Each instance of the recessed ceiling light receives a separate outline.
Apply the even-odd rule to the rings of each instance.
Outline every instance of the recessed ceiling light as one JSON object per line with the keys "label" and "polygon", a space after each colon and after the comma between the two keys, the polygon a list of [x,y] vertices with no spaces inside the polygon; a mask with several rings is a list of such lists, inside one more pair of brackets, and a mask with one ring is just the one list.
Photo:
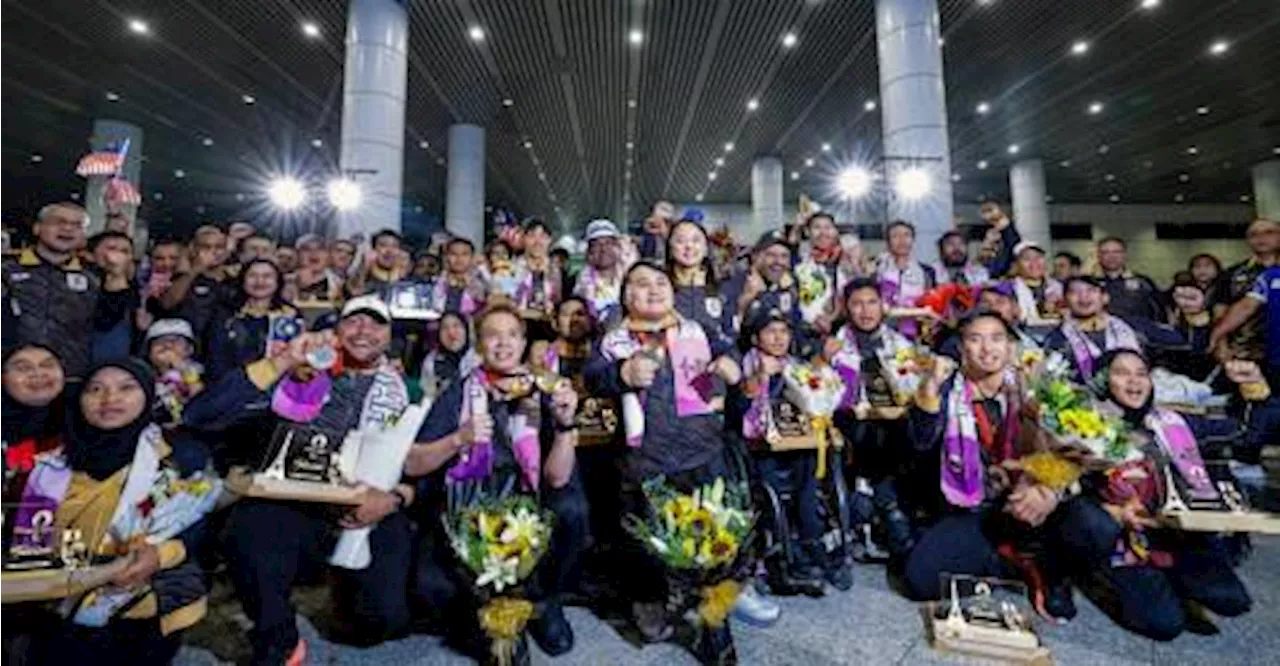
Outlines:
{"label": "recessed ceiling light", "polygon": [[205,147],[211,147],[214,143],[213,138],[205,137],[201,142]]}
{"label": "recessed ceiling light", "polygon": [[244,94],[241,99],[244,104],[251,105],[256,102],[256,98],[253,96],[248,94]]}
{"label": "recessed ceiling light", "polygon": [[1185,195],[1181,193],[1177,193],[1174,198],[1175,202],[1182,203],[1185,199]]}
{"label": "recessed ceiling light", "polygon": [[962,179],[961,178],[960,174],[956,173],[953,173],[951,177],[952,181],[954,182],[958,182]]}
{"label": "recessed ceiling light", "polygon": [[1245,194],[1240,196],[1239,199],[1242,202],[1248,202],[1250,199],[1249,195]]}
{"label": "recessed ceiling light", "polygon": [[638,29],[634,29],[628,32],[628,41],[631,45],[636,46],[643,44],[644,37],[643,33]]}
{"label": "recessed ceiling light", "polygon": [[71,192],[69,195],[70,199],[78,201],[80,199],[81,195],[79,192]]}
{"label": "recessed ceiling light", "polygon": [[981,160],[977,162],[977,168],[981,170],[985,170],[988,166],[988,160]]}
{"label": "recessed ceiling light", "polygon": [[709,172],[707,178],[712,181],[716,180],[718,174],[714,171],[710,171],[712,172]]}
{"label": "recessed ceiling light", "polygon": [[486,36],[484,29],[479,26],[471,26],[468,31],[468,35],[471,40],[475,42],[483,42]]}
{"label": "recessed ceiling light", "polygon": [[628,107],[633,109],[637,107],[637,101],[633,99],[632,99],[628,101]]}
{"label": "recessed ceiling light", "polygon": [[151,31],[149,24],[147,22],[137,18],[133,18],[128,21],[128,27],[131,32],[141,35],[148,35]]}
{"label": "recessed ceiling light", "polygon": [[1097,153],[1106,155],[1105,154],[1109,153],[1110,149],[1109,145],[1103,144],[1098,147]]}
{"label": "recessed ceiling light", "polygon": [[428,141],[424,140],[420,140],[418,144],[419,148],[424,150],[429,148],[430,145]]}
{"label": "recessed ceiling light", "polygon": [[1197,147],[1193,145],[1194,146],[1190,146],[1186,149],[1186,153],[1190,155],[1196,155],[1199,151]]}
{"label": "recessed ceiling light", "polygon": [[1044,198],[1045,203],[1051,203],[1054,201],[1054,197],[1051,195],[1046,195]]}
{"label": "recessed ceiling light", "polygon": [[1017,144],[1010,144],[1007,148],[1007,152],[1010,154],[1018,154],[1020,151],[1020,146]]}
{"label": "recessed ceiling light", "polygon": [[628,167],[632,166],[634,161],[632,158],[628,157],[625,161],[626,166],[628,166]]}
{"label": "recessed ceiling light", "polygon": [[1121,197],[1117,194],[1114,194],[1110,195],[1109,200],[1113,203],[1119,202]]}
{"label": "recessed ceiling light", "polygon": [[945,45],[945,38],[940,37],[937,42],[939,47],[941,47]]}
{"label": "recessed ceiling light", "polygon": [[867,100],[864,104],[864,110],[869,112],[875,110],[877,106],[877,102],[874,100]]}
{"label": "recessed ceiling light", "polygon": [[1090,46],[1089,42],[1082,40],[1078,40],[1073,43],[1070,50],[1072,55],[1082,55],[1088,52]]}
{"label": "recessed ceiling light", "polygon": [[41,163],[44,159],[42,155],[38,154],[32,154],[30,157],[30,161],[33,163]]}
{"label": "recessed ceiling light", "polygon": [[628,170],[624,172],[624,177],[627,181],[631,179],[631,172],[632,171]]}
{"label": "recessed ceiling light", "polygon": [[175,169],[173,173],[174,177],[180,179],[185,178],[186,172],[182,169]]}
{"label": "recessed ceiling light", "polygon": [[414,208],[414,212],[416,213],[420,213],[424,212],[424,208],[420,205],[416,205]]}
{"label": "recessed ceiling light", "polygon": [[759,101],[754,98],[747,101],[746,107],[748,111],[756,111],[759,107]]}
{"label": "recessed ceiling light", "polygon": [[319,26],[315,22],[307,21],[302,23],[301,30],[306,37],[314,39],[321,37],[321,31]]}
{"label": "recessed ceiling light", "polygon": [[195,211],[198,214],[204,214],[207,210],[205,206],[203,205],[200,205],[196,206]]}
{"label": "recessed ceiling light", "polygon": [[987,102],[983,101],[978,103],[975,108],[977,113],[983,115],[989,113],[991,107]]}
{"label": "recessed ceiling light", "polygon": [[1070,160],[1063,160],[1059,162],[1059,166],[1063,168],[1068,168],[1072,165]]}
{"label": "recessed ceiling light", "polygon": [[799,179],[800,178],[800,174],[796,171],[791,171],[790,176],[791,180],[795,181]]}
{"label": "recessed ceiling light", "polygon": [[321,148],[323,145],[323,140],[318,138],[311,140],[310,144],[314,148]]}
{"label": "recessed ceiling light", "polygon": [[821,150],[824,152],[830,152],[832,146],[828,143],[823,143],[821,146]]}
{"label": "recessed ceiling light", "polygon": [[1149,169],[1153,167],[1153,162],[1150,160],[1145,160],[1143,163],[1143,167]]}
{"label": "recessed ceiling light", "polygon": [[106,100],[110,102],[115,102],[120,100],[120,95],[112,91],[106,91],[105,96]]}
{"label": "recessed ceiling light", "polygon": [[514,105],[514,100],[510,98],[504,98],[502,101],[502,105],[505,107],[510,107]]}
{"label": "recessed ceiling light", "polygon": [[795,46],[798,40],[796,34],[789,32],[784,34],[781,40],[782,46],[785,48],[791,48]]}
{"label": "recessed ceiling light", "polygon": [[1104,175],[1104,180],[1107,182],[1113,182],[1116,178],[1114,174],[1109,173]]}
{"label": "recessed ceiling light", "polygon": [[812,158],[806,158],[804,162],[805,166],[808,167],[813,167],[815,163],[814,159]]}
{"label": "recessed ceiling light", "polygon": [[531,141],[526,140],[523,145],[524,148],[528,149],[532,149],[533,145]]}
{"label": "recessed ceiling light", "polygon": [[1189,174],[1183,173],[1178,175],[1178,181],[1185,183],[1190,181],[1190,177]]}
{"label": "recessed ceiling light", "polygon": [[1277,147],[1273,147],[1273,154],[1275,154],[1280,155],[1280,146],[1275,146]]}
{"label": "recessed ceiling light", "polygon": [[153,193],[153,199],[158,201],[163,199],[163,193],[158,191]]}
{"label": "recessed ceiling light", "polygon": [[634,148],[634,142],[629,141],[627,142],[626,142],[625,146],[627,150],[633,150]]}
{"label": "recessed ceiling light", "polygon": [[545,172],[539,172],[538,176],[540,180],[544,181],[548,180],[547,179]]}
{"label": "recessed ceiling light", "polygon": [[735,145],[733,142],[728,142],[724,144],[724,152],[733,152]]}
{"label": "recessed ceiling light", "polygon": [[1156,8],[1160,5],[1160,0],[1142,0],[1139,6],[1143,9],[1148,9],[1148,10]]}
{"label": "recessed ceiling light", "polygon": [[1103,111],[1104,107],[1103,103],[1096,101],[1091,103],[1088,107],[1088,113],[1095,115],[1099,114]]}
{"label": "recessed ceiling light", "polygon": [[1196,109],[1197,114],[1202,115],[1206,115],[1210,113],[1211,109],[1207,106],[1201,106]]}
{"label": "recessed ceiling light", "polygon": [[1224,40],[1218,40],[1211,44],[1208,50],[1209,54],[1215,56],[1219,56],[1224,54],[1230,49],[1230,43]]}
{"label": "recessed ceiling light", "polygon": [[239,202],[241,202],[245,200],[245,195],[242,193],[236,193],[235,196],[235,200]]}
{"label": "recessed ceiling light", "polygon": [[725,162],[724,158],[722,157],[717,157],[714,161],[715,165],[719,167],[724,166]]}

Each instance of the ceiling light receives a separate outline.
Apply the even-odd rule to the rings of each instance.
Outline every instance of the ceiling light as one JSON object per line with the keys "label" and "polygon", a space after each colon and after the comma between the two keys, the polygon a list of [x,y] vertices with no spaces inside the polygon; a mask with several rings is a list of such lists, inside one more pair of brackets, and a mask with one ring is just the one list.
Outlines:
{"label": "ceiling light", "polygon": [[796,171],[793,171],[790,173],[790,177],[792,181],[797,181],[800,177],[800,173]]}
{"label": "ceiling light", "polygon": [[1114,174],[1109,173],[1104,175],[1104,180],[1107,182],[1113,182],[1116,178]]}
{"label": "ceiling light", "polygon": [[875,110],[877,106],[876,100],[869,100],[864,103],[864,110],[868,112]]}
{"label": "ceiling light", "polygon": [[1050,195],[1046,195],[1044,198],[1045,203],[1051,203],[1054,201],[1054,197]]}
{"label": "ceiling light", "polygon": [[747,101],[746,107],[748,111],[756,111],[759,107],[759,101],[754,98]]}
{"label": "ceiling light", "polygon": [[1189,174],[1183,173],[1178,175],[1178,181],[1185,183],[1190,181],[1190,177]]}
{"label": "ceiling light", "polygon": [[781,41],[784,48],[791,48],[795,46],[798,40],[796,34],[789,32],[784,34]]}
{"label": "ceiling light", "polygon": [[1245,194],[1240,196],[1239,199],[1242,202],[1247,203],[1250,199],[1249,195]]}
{"label": "ceiling light", "polygon": [[1182,203],[1185,199],[1185,195],[1181,193],[1177,193],[1174,198],[1175,202]]}
{"label": "ceiling light", "polygon": [[251,105],[256,102],[256,98],[253,96],[248,94],[244,94],[241,99],[243,103],[247,105]]}
{"label": "ceiling light", "polygon": [[1154,163],[1150,160],[1145,160],[1143,163],[1143,167],[1149,169],[1153,167]]}
{"label": "ceiling light", "polygon": [[734,151],[735,145],[733,142],[728,142],[724,144],[724,150],[726,153]]}
{"label": "ceiling light", "polygon": [[163,193],[158,191],[153,193],[153,199],[158,201],[163,199]]}
{"label": "ceiling light", "polygon": [[695,200],[699,202],[703,201],[704,195],[701,193],[699,193],[695,195]]}
{"label": "ceiling light", "polygon": [[632,99],[628,101],[628,108],[632,108],[633,109],[637,107],[637,101],[633,99]]}
{"label": "ceiling light", "polygon": [[631,179],[631,172],[632,171],[628,170],[624,172],[624,177],[627,181]]}
{"label": "ceiling light", "polygon": [[526,140],[523,145],[524,148],[528,149],[532,149],[533,145],[531,141]]}
{"label": "ceiling light", "polygon": [[267,191],[268,196],[272,203],[281,209],[290,210],[299,207],[306,199],[306,190],[301,182],[293,178],[283,177],[272,181],[269,185]]}
{"label": "ceiling light", "polygon": [[939,47],[941,47],[945,45],[945,38],[940,37],[937,42]]}
{"label": "ceiling light", "polygon": [[1275,146],[1277,147],[1273,147],[1273,154],[1280,155],[1280,146]]}
{"label": "ceiling light", "polygon": [[962,179],[961,178],[960,174],[956,173],[953,173],[950,179],[954,182],[958,182]]}
{"label": "ceiling light", "polygon": [[1219,56],[1224,54],[1229,50],[1230,46],[1229,42],[1222,40],[1218,40],[1211,44],[1208,50],[1209,54],[1215,56]]}
{"label": "ceiling light", "polygon": [[1020,151],[1020,146],[1017,144],[1010,144],[1007,149],[1007,152],[1012,155],[1017,155]]}
{"label": "ceiling light", "polygon": [[545,172],[539,172],[538,176],[540,180],[545,181],[547,180],[547,176],[546,176]]}
{"label": "ceiling light", "polygon": [[1090,104],[1088,108],[1088,112],[1093,115],[1099,114],[1103,111],[1104,107],[1103,103],[1096,101]]}
{"label": "ceiling light", "polygon": [[1109,153],[1110,149],[1109,145],[1103,144],[1098,147],[1097,153],[1106,155],[1105,154]]}
{"label": "ceiling light", "polygon": [[1140,8],[1149,10],[1157,8],[1160,4],[1160,0],[1142,0],[1140,4]]}
{"label": "ceiling light", "polygon": [[42,155],[38,154],[32,154],[30,157],[30,161],[33,163],[41,163],[44,159]]}
{"label": "ceiling light", "polygon": [[186,172],[182,169],[175,169],[173,173],[174,177],[180,179],[185,178]]}
{"label": "ceiling light", "polygon": [[640,30],[634,29],[628,32],[628,42],[634,46],[642,45],[644,37],[643,34]]}
{"label": "ceiling light", "polygon": [[852,166],[845,169],[838,174],[836,181],[836,188],[845,199],[858,199],[870,191],[872,182],[870,175],[866,169],[858,166]]}
{"label": "ceiling light", "polygon": [[1197,114],[1202,115],[1206,115],[1210,113],[1210,107],[1206,106],[1201,106],[1196,109]]}
{"label": "ceiling light", "polygon": [[1090,46],[1089,42],[1082,40],[1078,40],[1072,44],[1070,50],[1072,55],[1082,55],[1088,52]]}
{"label": "ceiling light", "polygon": [[202,214],[206,213],[207,208],[203,205],[200,205],[196,206],[195,211],[198,214]]}
{"label": "ceiling light", "polygon": [[725,161],[723,157],[719,157],[714,160],[715,165],[719,167],[723,165],[724,167]]}
{"label": "ceiling light", "polygon": [[1116,203],[1120,201],[1120,196],[1117,194],[1114,194],[1110,195],[1109,199],[1112,203]]}
{"label": "ceiling light", "polygon": [[514,105],[514,100],[510,98],[504,98],[502,101],[502,105],[505,107],[510,107]]}
{"label": "ceiling light", "polygon": [[483,42],[486,36],[484,29],[479,26],[471,26],[468,31],[469,38],[474,42]]}
{"label": "ceiling light", "polygon": [[205,137],[201,142],[205,147],[211,147],[214,143],[213,138]]}
{"label": "ceiling light", "polygon": [[828,143],[823,143],[821,146],[821,150],[824,152],[830,152],[832,146]]}
{"label": "ceiling light", "polygon": [[110,102],[115,102],[120,100],[120,95],[116,93],[111,91],[106,91],[105,96],[106,100]]}
{"label": "ceiling light", "polygon": [[987,160],[979,160],[976,165],[978,169],[983,170],[987,168],[989,164]]}
{"label": "ceiling light", "polygon": [[301,30],[306,37],[314,39],[321,37],[321,31],[319,27],[315,22],[308,21],[301,24]]}
{"label": "ceiling light", "polygon": [[1187,155],[1197,155],[1199,151],[1197,147],[1193,145],[1194,146],[1189,146],[1186,150]]}
{"label": "ceiling light", "polygon": [[626,149],[629,150],[633,150],[634,148],[634,142],[632,142],[628,141],[625,145]]}
{"label": "ceiling light", "polygon": [[977,113],[983,115],[987,114],[990,110],[990,106],[987,102],[983,101],[978,103],[975,108]]}
{"label": "ceiling light", "polygon": [[1063,168],[1068,168],[1072,165],[1070,160],[1063,160],[1059,162],[1059,166]]}
{"label": "ceiling light", "polygon": [[361,189],[358,184],[347,178],[336,178],[327,185],[327,195],[332,206],[339,210],[351,210],[357,208],[360,204],[362,197]]}
{"label": "ceiling light", "polygon": [[921,168],[909,168],[899,173],[895,181],[895,192],[905,200],[912,200],[919,199],[927,195],[931,190],[931,182],[928,172]]}
{"label": "ceiling light", "polygon": [[323,140],[318,138],[311,140],[310,144],[314,148],[321,148],[323,145]]}
{"label": "ceiling light", "polygon": [[717,177],[717,173],[714,171],[712,171],[708,173],[708,180],[714,181]]}
{"label": "ceiling light", "polygon": [[148,35],[151,31],[149,24],[141,19],[134,18],[128,20],[128,27],[131,32],[141,35]]}
{"label": "ceiling light", "polygon": [[805,166],[808,167],[813,167],[815,163],[815,162],[813,158],[806,158],[804,161]]}

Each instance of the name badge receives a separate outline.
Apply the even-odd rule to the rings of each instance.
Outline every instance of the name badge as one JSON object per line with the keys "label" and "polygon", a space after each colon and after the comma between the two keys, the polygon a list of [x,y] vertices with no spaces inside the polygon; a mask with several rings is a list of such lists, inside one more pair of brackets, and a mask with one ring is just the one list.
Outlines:
{"label": "name badge", "polygon": [[66,276],[66,282],[69,289],[75,292],[86,292],[89,286],[87,277],[83,274],[79,273],[68,273]]}
{"label": "name badge", "polygon": [[1275,290],[1280,289],[1280,278],[1273,278],[1270,283],[1270,289]]}
{"label": "name badge", "polygon": [[24,281],[28,280],[32,275],[28,272],[20,271],[11,273],[10,272],[9,279],[12,282],[17,282]]}
{"label": "name badge", "polygon": [[789,311],[792,307],[792,296],[790,292],[782,292],[779,296],[779,303],[780,309]]}
{"label": "name badge", "polygon": [[209,294],[211,290],[210,287],[203,285],[196,285],[193,289],[194,294],[198,296],[205,296]]}
{"label": "name badge", "polygon": [[1126,289],[1130,291],[1136,291],[1140,289],[1140,285],[1139,281],[1135,278],[1126,279],[1125,284]]}
{"label": "name badge", "polygon": [[723,313],[723,301],[718,297],[709,297],[705,299],[705,304],[704,304],[707,314],[714,318],[719,319]]}

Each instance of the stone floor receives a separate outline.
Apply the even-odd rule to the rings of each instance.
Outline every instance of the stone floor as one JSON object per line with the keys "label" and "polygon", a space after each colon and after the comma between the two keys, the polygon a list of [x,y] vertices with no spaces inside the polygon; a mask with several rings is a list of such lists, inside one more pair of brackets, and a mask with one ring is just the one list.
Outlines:
{"label": "stone floor", "polygon": [[[743,665],[932,664],[975,663],[934,652],[924,639],[921,618],[916,607],[888,589],[882,567],[859,567],[855,587],[848,593],[831,593],[822,599],[783,598],[784,614],[777,624],[765,630],[735,624],[733,628],[740,661]],[[1077,593],[1079,616],[1067,626],[1039,626],[1057,664],[1076,665],[1146,664],[1211,665],[1280,664],[1280,537],[1255,538],[1255,551],[1240,571],[1254,598],[1254,611],[1242,618],[1220,621],[1221,634],[1212,637],[1185,635],[1168,644],[1158,644],[1116,628],[1097,608]],[[673,645],[635,646],[586,609],[572,608],[567,612],[577,634],[577,645],[570,654],[552,660],[534,649],[533,663],[560,666],[660,666],[695,663],[688,653]],[[363,650],[324,642],[310,622],[300,617],[300,625],[311,646],[311,664],[335,665],[393,664],[397,666],[429,666],[471,663],[430,637],[417,636]],[[179,666],[207,666],[232,662],[243,653],[244,620],[233,601],[215,604],[215,615],[191,638],[176,662]],[[313,594],[299,599],[303,616],[324,604],[322,596]]]}

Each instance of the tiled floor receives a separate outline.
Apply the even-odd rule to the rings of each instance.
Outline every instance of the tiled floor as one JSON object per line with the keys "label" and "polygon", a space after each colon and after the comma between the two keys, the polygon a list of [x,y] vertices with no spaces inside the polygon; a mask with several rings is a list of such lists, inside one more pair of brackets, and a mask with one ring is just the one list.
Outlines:
{"label": "tiled floor", "polygon": [[[889,590],[881,567],[861,567],[854,587],[849,593],[831,593],[822,599],[783,598],[784,615],[776,625],[767,629],[733,626],[740,662],[745,665],[802,665],[806,666],[973,663],[934,652],[924,640],[921,619],[915,606]],[[1068,625],[1039,627],[1058,664],[1096,666],[1130,664],[1227,665],[1280,664],[1280,538],[1255,538],[1255,552],[1240,571],[1254,598],[1254,611],[1242,618],[1220,621],[1221,635],[1210,637],[1186,635],[1168,644],[1158,644],[1116,628],[1098,609],[1077,593],[1080,615]],[[636,647],[621,638],[615,630],[584,609],[572,608],[567,612],[577,634],[577,647],[569,654],[553,660],[534,650],[534,663],[560,666],[653,666],[697,663],[683,650],[671,645]],[[305,620],[299,622],[312,647],[312,664],[337,665],[390,664],[397,666],[427,666],[470,663],[429,637],[414,637],[368,649],[358,649],[326,643]],[[177,662],[181,666],[203,666],[220,663],[209,650],[186,646]]]}

